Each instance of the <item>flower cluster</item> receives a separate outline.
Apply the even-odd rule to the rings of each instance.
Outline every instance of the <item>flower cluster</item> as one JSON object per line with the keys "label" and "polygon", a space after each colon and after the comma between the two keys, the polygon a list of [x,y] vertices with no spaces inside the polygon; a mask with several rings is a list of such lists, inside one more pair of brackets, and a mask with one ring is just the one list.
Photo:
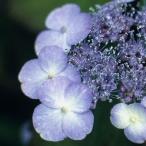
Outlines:
{"label": "flower cluster", "polygon": [[[111,121],[117,128],[124,129],[126,137],[133,142],[138,143],[143,143],[146,139],[144,135],[146,123],[145,119],[146,111],[140,103],[146,95],[146,31],[146,23],[145,19],[146,17],[145,8],[140,8],[137,1],[128,1],[116,0],[105,4],[106,5],[101,6],[96,6],[93,12],[92,8],[92,27],[90,33],[87,38],[78,45],[73,47],[72,48],[69,53],[69,62],[77,67],[78,70],[81,74],[81,81],[85,84],[91,89],[94,96],[95,102],[99,100],[103,101],[107,100],[111,102],[115,98],[123,103],[116,105],[111,112]],[[138,123],[139,127],[133,121],[133,126],[130,126],[133,116],[139,122],[143,121],[142,123]],[[126,122],[123,120],[127,120],[126,125],[122,126],[118,125]],[[125,106],[126,112],[121,107]],[[134,115],[129,115],[130,111]],[[144,129],[142,132],[140,128]]]}
{"label": "flower cluster", "polygon": [[25,63],[21,70],[19,74],[19,79],[23,93],[27,96],[32,99],[40,99],[41,104],[36,107],[33,114],[33,123],[34,127],[39,134],[44,139],[48,141],[60,141],[68,137],[75,140],[80,140],[84,138],[92,131],[94,119],[92,112],[90,110],[93,100],[93,96],[91,90],[85,85],[81,81],[80,74],[74,65],[68,63],[68,59],[67,52],[70,50],[71,46],[76,44],[84,39],[88,35],[91,28],[91,18],[90,14],[80,12],[80,8],[74,4],[68,4],[56,9],[47,17],[46,22],[47,29],[39,34],[36,40],[35,45],[35,50],[37,58],[31,60]]}
{"label": "flower cluster", "polygon": [[113,125],[119,129],[123,129],[126,136],[129,140],[135,143],[143,143],[146,139],[146,8],[141,7],[138,0],[114,0],[102,6],[96,5],[90,13],[83,13],[77,5],[73,4],[68,4],[56,9],[47,16],[46,23],[47,29],[39,34],[35,42],[35,50],[37,58],[31,60],[24,64],[19,74],[19,80],[21,83],[21,88],[25,95],[33,99],[39,99],[41,103],[34,111],[33,116],[33,125],[42,138],[48,141],[58,141],[63,140],[68,137],[74,140],[80,140],[84,138],[92,131],[94,119],[91,109],[95,108],[97,101],[110,101],[118,99],[119,103],[112,108],[110,118]]}

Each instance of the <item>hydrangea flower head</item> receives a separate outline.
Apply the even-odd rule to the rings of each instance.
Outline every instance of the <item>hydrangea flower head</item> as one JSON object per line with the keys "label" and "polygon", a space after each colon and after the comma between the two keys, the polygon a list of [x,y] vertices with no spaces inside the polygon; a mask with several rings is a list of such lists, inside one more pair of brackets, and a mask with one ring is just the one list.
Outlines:
{"label": "hydrangea flower head", "polygon": [[135,143],[143,143],[146,139],[146,109],[139,103],[134,103],[129,105],[123,104],[125,103],[121,103],[114,106],[111,112],[111,117],[110,117],[112,124],[116,127],[120,129],[124,129],[124,132],[127,138],[131,141]]}
{"label": "hydrangea flower head", "polygon": [[[68,137],[74,140],[80,140],[86,137],[86,135],[90,133],[92,131],[93,123],[94,118],[92,112],[91,113],[90,108],[92,101],[92,94],[90,90],[84,85],[75,83],[71,83],[68,79],[62,77],[60,78],[53,79],[53,81],[49,81],[49,80],[42,85],[40,90],[39,91],[39,96],[42,103],[38,106],[36,108],[33,115],[33,121],[34,127],[39,134],[40,132],[40,136],[44,139],[48,141],[60,141]],[[51,86],[50,87],[50,82],[51,82]]]}
{"label": "hydrangea flower head", "polygon": [[35,43],[35,50],[38,58],[27,62],[22,68],[19,75],[19,81],[21,82],[23,92],[28,96],[34,99],[39,99],[41,103],[35,110],[33,116],[33,121],[34,127],[43,139],[50,141],[60,141],[66,138],[70,138],[74,140],[80,140],[84,138],[92,131],[93,123],[93,115],[89,108],[95,108],[97,101],[103,101],[107,100],[111,102],[115,99],[123,102],[114,106],[111,112],[111,121],[114,126],[120,129],[124,129],[124,133],[129,140],[136,143],[143,143],[146,139],[146,55],[146,13],[145,8],[141,8],[138,0],[114,0],[102,6],[96,5],[96,8],[90,13],[83,13],[77,5],[73,4],[67,4],[52,11],[48,16],[46,20],[46,25],[47,29],[39,34]]}
{"label": "hydrangea flower head", "polygon": [[23,91],[27,96],[31,98],[36,99],[38,98],[37,93],[37,91],[40,85],[47,80],[50,80],[54,78],[59,76],[63,76],[68,78],[73,81],[78,82],[80,82],[80,74],[78,73],[73,65],[68,65],[67,62],[67,57],[65,53],[59,47],[51,46],[52,47],[47,47],[43,49],[40,53],[38,57],[38,59],[33,59],[25,63],[21,70],[19,74],[19,80],[22,84],[21,86]]}
{"label": "hydrangea flower head", "polygon": [[86,38],[89,33],[91,29],[91,17],[88,13],[84,13],[80,12],[80,7],[74,4],[67,4],[57,9],[56,9],[49,14],[46,20],[46,27],[50,30],[47,30],[41,33],[38,37],[35,44],[36,48],[35,49],[37,54],[39,54],[40,51],[43,47],[53,45],[61,47],[63,50],[68,52],[70,49],[72,44],[73,45],[74,45]]}

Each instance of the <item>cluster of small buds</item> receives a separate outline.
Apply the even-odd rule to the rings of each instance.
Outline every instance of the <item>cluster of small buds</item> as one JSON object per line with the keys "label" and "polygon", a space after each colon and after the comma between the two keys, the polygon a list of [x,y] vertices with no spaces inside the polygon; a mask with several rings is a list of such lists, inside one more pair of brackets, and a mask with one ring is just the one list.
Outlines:
{"label": "cluster of small buds", "polygon": [[122,92],[119,92],[120,96],[125,102],[129,102],[137,100],[141,100],[145,95],[146,81],[146,49],[143,43],[143,41],[129,41],[120,46],[119,50],[119,54],[117,55],[118,61],[118,68],[120,79],[120,91]]}
{"label": "cluster of small buds", "polygon": [[[126,8],[127,4],[123,3],[119,3],[114,1],[100,7],[100,8],[96,10],[94,14],[93,15],[93,26],[91,34],[94,36],[96,36],[94,41],[97,43],[112,41],[121,41],[123,42],[128,36],[128,32],[130,31],[130,27],[133,25],[134,19],[133,19],[129,16],[125,14],[124,15],[125,10],[123,7],[125,6]],[[97,10],[99,11],[97,12],[96,12]]]}
{"label": "cluster of small buds", "polygon": [[111,56],[104,55],[104,53],[100,52],[97,48],[86,46],[80,46],[82,47],[77,47],[71,50],[69,54],[70,62],[72,64],[73,64],[78,67],[81,74],[81,76],[82,82],[87,85],[91,88],[95,98],[96,96],[97,98],[96,100],[100,99],[103,101],[104,101],[109,98],[111,92],[115,90],[116,90],[117,87],[115,77],[116,79],[117,74],[116,73],[116,59]]}
{"label": "cluster of small buds", "polygon": [[146,20],[145,22],[146,14],[145,8],[141,8],[138,0],[114,0],[102,6],[96,6],[96,9],[92,9],[92,13],[83,13],[77,5],[73,4],[68,4],[56,9],[47,16],[46,23],[47,29],[39,34],[35,42],[35,50],[37,58],[31,60],[24,64],[19,74],[19,80],[21,83],[21,88],[25,95],[33,99],[39,99],[41,104],[35,108],[33,115],[33,125],[36,130],[44,140],[51,141],[60,141],[66,138],[70,138],[74,140],[79,140],[83,139],[92,131],[94,119],[91,109],[95,108],[97,101],[108,101],[112,102],[113,99],[118,99],[120,103],[114,106],[111,111],[111,123],[116,127],[120,129],[124,129],[124,133],[129,140],[135,143],[143,143],[146,139]]}

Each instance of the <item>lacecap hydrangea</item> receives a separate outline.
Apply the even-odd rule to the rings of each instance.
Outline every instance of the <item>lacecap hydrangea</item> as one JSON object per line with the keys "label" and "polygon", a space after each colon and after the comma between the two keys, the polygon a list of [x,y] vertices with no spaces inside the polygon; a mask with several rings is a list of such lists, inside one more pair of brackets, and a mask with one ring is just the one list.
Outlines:
{"label": "lacecap hydrangea", "polygon": [[103,6],[97,5],[90,9],[89,13],[81,12],[80,7],[75,4],[67,4],[52,11],[47,17],[45,22],[46,26],[46,30],[42,31],[37,37],[35,43],[35,52],[37,57],[25,63],[20,72],[18,77],[21,84],[21,89],[25,95],[32,99],[38,99],[41,103],[35,109],[33,115],[33,124],[35,129],[45,141],[60,141],[69,138],[75,140],[82,140],[92,131],[94,122],[94,117],[92,112],[100,102],[105,101],[111,102],[114,100],[120,102],[112,108],[110,118],[112,125],[119,129],[124,129],[124,134],[131,142],[138,143],[144,143],[146,140],[146,20],[146,8],[141,6],[137,0],[115,0],[102,5]]}

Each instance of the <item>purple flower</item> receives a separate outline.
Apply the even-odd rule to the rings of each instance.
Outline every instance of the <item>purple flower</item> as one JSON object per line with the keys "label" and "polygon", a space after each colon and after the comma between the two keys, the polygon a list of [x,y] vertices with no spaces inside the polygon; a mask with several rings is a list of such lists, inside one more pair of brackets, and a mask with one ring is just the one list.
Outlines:
{"label": "purple flower", "polygon": [[146,109],[139,103],[134,103],[129,105],[123,104],[125,103],[121,103],[116,105],[115,105],[111,111],[111,115],[110,120],[111,118],[111,123],[116,127],[120,129],[124,129],[124,132],[127,138],[131,141],[135,143],[144,143],[144,142],[146,139]]}
{"label": "purple flower", "polygon": [[[82,84],[72,83],[67,79],[62,77],[63,78],[58,78],[54,79],[51,81],[49,80],[42,85],[39,91],[39,97],[42,103],[43,104],[38,105],[34,111],[33,116],[33,123],[34,127],[36,130],[44,140],[51,141],[59,141],[63,140],[68,137],[74,140],[80,140],[86,137],[86,135],[90,133],[92,131],[94,118],[92,113],[89,109],[91,105],[92,101],[92,95],[90,91],[86,86]],[[50,85],[51,82],[51,87]]]}
{"label": "purple flower", "polygon": [[25,63],[21,70],[19,74],[19,80],[22,84],[21,86],[24,93],[24,94],[33,99],[37,99],[38,98],[37,94],[37,90],[38,90],[40,85],[47,80],[51,80],[56,77],[61,76],[67,77],[68,78],[73,81],[78,82],[80,82],[80,76],[79,72],[77,72],[75,67],[72,65],[68,65],[67,62],[67,57],[61,49],[57,47],[45,47],[40,53],[38,57],[38,59],[33,59]]}
{"label": "purple flower", "polygon": [[91,17],[89,14],[85,13],[81,13],[80,10],[79,6],[78,6],[74,4],[67,4],[57,9],[56,9],[50,13],[46,20],[46,27],[50,30],[47,30],[41,33],[38,37],[35,44],[35,49],[37,54],[39,54],[40,51],[43,47],[52,45],[54,46],[58,46],[68,52],[70,50],[71,46],[76,44],[83,40],[85,38],[86,38],[89,33],[91,29]]}

